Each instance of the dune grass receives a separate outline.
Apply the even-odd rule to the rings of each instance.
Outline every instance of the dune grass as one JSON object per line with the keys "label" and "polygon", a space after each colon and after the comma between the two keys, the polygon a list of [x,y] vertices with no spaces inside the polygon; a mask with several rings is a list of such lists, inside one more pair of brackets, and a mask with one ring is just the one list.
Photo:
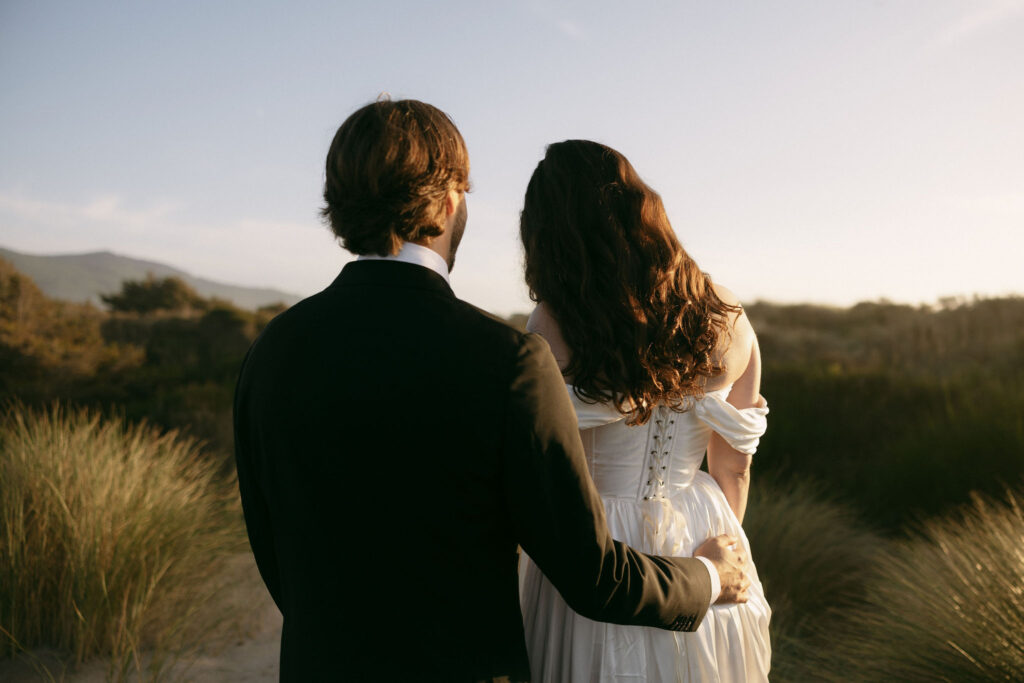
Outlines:
{"label": "dune grass", "polygon": [[808,481],[785,484],[760,481],[754,488],[744,525],[752,544],[752,553],[772,608],[773,681],[879,682],[884,681],[978,681],[1019,680],[1024,668],[1024,494],[1007,493],[1002,502],[975,494],[971,503],[945,515],[921,523],[906,537],[893,541],[865,528],[846,506],[824,499]]}
{"label": "dune grass", "polygon": [[773,681],[796,681],[815,680],[806,666],[809,656],[827,645],[831,633],[844,622],[846,613],[864,600],[866,578],[877,559],[887,548],[889,542],[864,526],[850,508],[829,498],[809,480],[773,481],[756,475],[743,525],[751,543],[752,555],[773,612],[770,627],[773,652],[771,677]]}
{"label": "dune grass", "polygon": [[893,544],[891,552],[881,555],[866,585],[865,604],[848,614],[848,627],[833,634],[834,647],[814,653],[815,681],[1018,681],[1024,670],[1024,495],[1009,493],[1001,503],[975,495],[972,503],[949,515],[923,523],[916,536]]}
{"label": "dune grass", "polygon": [[[0,424],[0,658],[41,646],[66,652],[75,664],[94,657],[110,657],[110,678],[122,678],[131,670],[156,676],[169,655],[189,647],[209,626],[215,610],[201,609],[215,594],[222,564],[230,554],[246,547],[233,483],[217,473],[217,465],[203,458],[195,442],[142,424],[130,424],[118,419],[103,419],[93,412],[55,407],[40,412],[8,405]],[[157,653],[143,662],[142,651]]]}

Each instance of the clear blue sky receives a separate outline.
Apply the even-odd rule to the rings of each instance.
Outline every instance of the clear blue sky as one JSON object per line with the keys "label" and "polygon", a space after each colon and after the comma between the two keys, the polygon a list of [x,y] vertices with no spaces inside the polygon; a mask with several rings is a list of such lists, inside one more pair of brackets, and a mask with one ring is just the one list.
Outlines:
{"label": "clear blue sky", "polygon": [[0,6],[0,245],[35,254],[106,250],[166,262],[207,278],[309,294],[327,285],[348,257],[318,220],[324,156],[333,133],[347,115],[382,92],[429,101],[451,114],[469,144],[475,190],[469,197],[469,224],[452,282],[460,297],[499,313],[528,310],[517,238],[518,211],[529,175],[549,142],[575,137],[595,139],[620,149],[663,198],[679,238],[702,267],[744,299],[845,303],[882,297],[917,303],[955,294],[1024,293],[1024,0],[868,0],[780,2],[154,2],[61,2],[6,0]]}

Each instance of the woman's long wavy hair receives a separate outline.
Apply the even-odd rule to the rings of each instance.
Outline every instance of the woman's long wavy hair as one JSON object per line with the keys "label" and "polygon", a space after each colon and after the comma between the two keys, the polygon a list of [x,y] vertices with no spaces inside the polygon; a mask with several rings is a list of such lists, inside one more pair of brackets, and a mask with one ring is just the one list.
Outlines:
{"label": "woman's long wavy hair", "polygon": [[544,303],[556,319],[572,355],[564,376],[570,378],[577,396],[588,401],[612,401],[630,425],[647,423],[656,404],[665,404],[676,410],[685,410],[688,397],[701,395],[707,380],[725,369],[714,353],[723,335],[728,334],[728,313],[740,310],[717,297],[708,274],[701,272],[676,238],[658,194],[645,184],[624,156],[609,147],[586,140],[570,140],[550,145],[529,181],[520,221],[520,233],[525,252],[525,276],[532,300]]}

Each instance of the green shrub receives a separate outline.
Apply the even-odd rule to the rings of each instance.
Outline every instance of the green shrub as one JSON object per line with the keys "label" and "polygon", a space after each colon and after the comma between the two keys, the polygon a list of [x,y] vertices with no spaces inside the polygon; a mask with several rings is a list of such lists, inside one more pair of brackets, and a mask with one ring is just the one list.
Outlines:
{"label": "green shrub", "polygon": [[[205,627],[196,615],[215,589],[222,564],[229,554],[246,547],[233,484],[216,476],[216,465],[201,457],[193,441],[140,424],[132,426],[118,419],[104,421],[95,413],[54,408],[38,412],[15,406],[6,408],[0,429],[0,654],[8,657],[20,650],[43,646],[68,651],[76,663],[95,656],[110,656],[113,677],[141,667],[140,650],[170,653],[187,647]],[[150,666],[161,667],[159,655]]]}
{"label": "green shrub", "polygon": [[113,311],[139,313],[145,314],[163,310],[177,311],[200,307],[204,301],[194,289],[178,277],[155,278],[150,272],[145,280],[126,280],[122,282],[122,288],[120,293],[105,294],[100,297]]}
{"label": "green shrub", "polygon": [[762,390],[773,410],[758,452],[759,471],[778,479],[809,476],[820,482],[829,495],[838,496],[876,527],[895,534],[909,521],[935,515],[969,501],[972,490],[995,495],[1024,477],[1024,396],[1019,388],[1024,376],[1021,371],[994,376],[974,374],[942,379],[908,375],[897,369],[882,371],[825,370],[810,368],[766,368]]}

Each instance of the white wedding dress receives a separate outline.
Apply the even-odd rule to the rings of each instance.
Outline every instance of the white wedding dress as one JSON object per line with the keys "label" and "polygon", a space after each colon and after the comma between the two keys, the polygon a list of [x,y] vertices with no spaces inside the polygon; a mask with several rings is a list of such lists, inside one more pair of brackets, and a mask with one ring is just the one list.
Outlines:
{"label": "white wedding dress", "polygon": [[[713,430],[736,449],[752,455],[765,428],[768,409],[762,398],[758,406],[740,410],[725,401],[731,387],[704,394],[680,414],[660,405],[646,425],[629,426],[611,404],[589,404],[578,399],[569,386],[584,443],[590,473],[601,496],[612,536],[645,553],[669,556],[690,556],[705,539],[725,533],[740,537],[745,555],[750,558],[749,542],[716,481],[700,467]],[[751,582],[748,602],[740,605],[713,605],[695,633],[594,622],[573,612],[534,563],[524,553],[520,567],[520,596],[532,675],[535,683],[590,683],[599,681],[660,682],[720,681],[725,682],[766,681],[770,665],[769,621],[771,612],[752,561],[746,566]]]}

